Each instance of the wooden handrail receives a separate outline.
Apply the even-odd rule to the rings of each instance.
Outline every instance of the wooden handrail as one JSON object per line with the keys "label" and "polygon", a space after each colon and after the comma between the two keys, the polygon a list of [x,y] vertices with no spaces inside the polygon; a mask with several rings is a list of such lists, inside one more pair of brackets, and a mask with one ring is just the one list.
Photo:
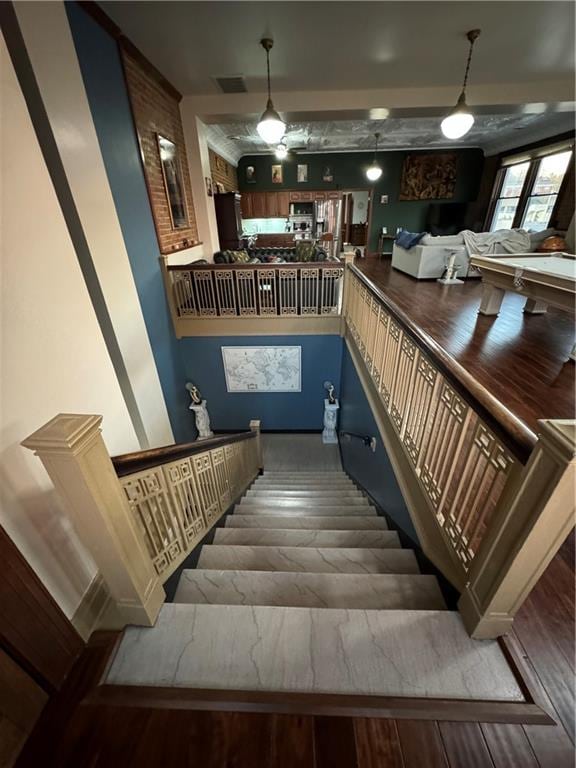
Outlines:
{"label": "wooden handrail", "polygon": [[257,433],[252,431],[226,435],[185,443],[178,443],[171,445],[119,455],[111,458],[118,477],[122,477],[127,475],[210,450],[221,446],[257,438]]}
{"label": "wooden handrail", "polygon": [[185,265],[167,265],[167,271],[186,271],[206,269],[210,270],[231,269],[235,270],[252,269],[294,269],[301,270],[301,269],[322,267],[329,268],[344,267],[344,262],[338,259],[331,260],[304,262],[247,263],[219,264],[210,263],[202,264],[195,262]]}
{"label": "wooden handrail", "polygon": [[459,363],[430,336],[412,321],[410,317],[391,300],[379,287],[354,265],[348,264],[351,271],[390,312],[406,332],[428,355],[458,393],[497,435],[517,459],[525,463],[536,444],[537,437],[528,427],[481,384]]}

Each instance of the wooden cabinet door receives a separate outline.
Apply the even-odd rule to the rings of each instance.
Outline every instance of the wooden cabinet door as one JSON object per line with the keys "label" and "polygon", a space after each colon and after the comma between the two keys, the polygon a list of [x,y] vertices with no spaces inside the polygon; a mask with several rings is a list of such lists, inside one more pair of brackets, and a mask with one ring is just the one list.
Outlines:
{"label": "wooden cabinet door", "polygon": [[290,197],[288,192],[276,192],[277,204],[277,217],[289,217],[289,211]]}
{"label": "wooden cabinet door", "polygon": [[299,202],[302,200],[301,193],[296,191],[290,191],[289,194],[289,201],[292,202]]}
{"label": "wooden cabinet door", "polygon": [[342,193],[339,191],[329,191],[325,194],[327,195],[327,199],[339,199],[342,197]]}
{"label": "wooden cabinet door", "polygon": [[314,194],[314,200],[317,201],[322,201],[326,200],[326,192],[320,191],[312,193]]}
{"label": "wooden cabinet door", "polygon": [[265,192],[266,198],[266,216],[269,218],[276,218],[278,215],[278,208],[277,199],[278,193],[274,192]]}
{"label": "wooden cabinet door", "polygon": [[302,192],[301,191],[299,200],[302,202],[313,202],[314,198],[314,193],[312,192]]}
{"label": "wooden cabinet door", "polygon": [[252,199],[252,218],[267,218],[266,193],[262,192],[255,192],[251,193]]}
{"label": "wooden cabinet door", "polygon": [[242,217],[246,219],[253,218],[253,212],[252,197],[253,193],[249,192],[243,192],[241,196],[241,211]]}

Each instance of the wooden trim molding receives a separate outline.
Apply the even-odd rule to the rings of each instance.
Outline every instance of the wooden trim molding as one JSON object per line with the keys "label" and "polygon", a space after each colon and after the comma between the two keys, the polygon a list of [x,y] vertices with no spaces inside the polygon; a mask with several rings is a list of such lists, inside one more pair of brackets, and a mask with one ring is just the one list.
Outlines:
{"label": "wooden trim molding", "polygon": [[112,599],[102,575],[99,572],[94,578],[85,592],[79,605],[71,618],[71,623],[82,638],[86,641],[88,641],[92,633],[99,628],[100,622],[112,603]]}
{"label": "wooden trim molding", "polygon": [[249,431],[233,434],[226,434],[218,437],[199,440],[188,443],[182,443],[130,453],[120,455],[110,458],[119,478],[120,477],[184,458],[226,445],[256,438],[256,432]]}
{"label": "wooden trim molding", "polygon": [[349,265],[352,272],[378,299],[394,317],[412,339],[423,348],[432,359],[437,367],[446,377],[454,388],[501,440],[520,462],[525,463],[537,442],[537,437],[527,426],[498,400],[432,338],[412,321],[383,291],[355,266]]}

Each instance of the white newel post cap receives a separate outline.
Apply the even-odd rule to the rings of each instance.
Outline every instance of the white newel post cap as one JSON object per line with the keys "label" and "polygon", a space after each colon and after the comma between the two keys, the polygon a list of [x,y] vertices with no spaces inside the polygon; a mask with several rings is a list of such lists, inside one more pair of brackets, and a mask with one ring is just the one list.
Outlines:
{"label": "white newel post cap", "polygon": [[101,434],[102,415],[61,413],[57,415],[23,441],[21,445],[39,454],[44,453],[57,453],[78,454],[96,438]]}

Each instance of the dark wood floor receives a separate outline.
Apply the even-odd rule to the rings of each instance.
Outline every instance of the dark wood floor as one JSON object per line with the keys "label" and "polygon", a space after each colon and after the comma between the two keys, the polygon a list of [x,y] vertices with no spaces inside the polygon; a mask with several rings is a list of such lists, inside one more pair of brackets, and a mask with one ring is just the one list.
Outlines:
{"label": "dark wood floor", "polygon": [[102,671],[114,637],[105,635],[87,649],[57,700],[48,705],[16,765],[20,768],[52,767],[57,768],[154,768],[162,766],[220,768],[574,768],[574,534],[571,534],[522,608],[515,623],[516,634],[539,679],[557,726],[532,726],[422,721],[295,716],[126,708],[80,703]]}
{"label": "dark wood floor", "polygon": [[552,308],[545,314],[531,316],[523,314],[524,296],[506,292],[500,316],[493,318],[478,315],[481,292],[481,281],[477,279],[467,280],[464,285],[444,286],[434,281],[417,280],[392,268],[390,258],[367,257],[356,261],[356,265],[426,332],[508,408],[536,432],[538,418],[575,418],[575,364],[567,359],[575,340],[574,317]]}

